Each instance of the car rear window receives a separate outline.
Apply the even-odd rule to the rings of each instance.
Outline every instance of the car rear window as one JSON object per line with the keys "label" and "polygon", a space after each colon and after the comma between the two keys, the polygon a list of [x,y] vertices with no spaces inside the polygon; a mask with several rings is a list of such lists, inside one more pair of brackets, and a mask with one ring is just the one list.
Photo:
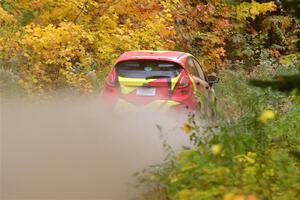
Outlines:
{"label": "car rear window", "polygon": [[170,78],[175,77],[179,75],[182,69],[182,68],[179,64],[171,62],[166,61],[144,60],[138,60],[134,61],[130,60],[132,61],[127,61],[118,63],[116,66],[116,71],[118,76],[130,78],[158,78],[162,77]]}

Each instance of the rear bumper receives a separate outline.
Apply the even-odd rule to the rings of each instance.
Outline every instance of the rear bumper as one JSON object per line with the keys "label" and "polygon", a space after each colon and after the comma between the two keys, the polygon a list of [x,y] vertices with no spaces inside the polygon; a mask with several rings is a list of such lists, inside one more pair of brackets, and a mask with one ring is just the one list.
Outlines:
{"label": "rear bumper", "polygon": [[119,99],[116,103],[113,110],[116,112],[138,112],[142,111],[149,112],[166,112],[171,110],[178,111],[185,111],[185,112],[189,110],[185,105],[179,102],[171,100],[155,100],[145,104],[135,104],[137,103],[127,101],[123,99]]}

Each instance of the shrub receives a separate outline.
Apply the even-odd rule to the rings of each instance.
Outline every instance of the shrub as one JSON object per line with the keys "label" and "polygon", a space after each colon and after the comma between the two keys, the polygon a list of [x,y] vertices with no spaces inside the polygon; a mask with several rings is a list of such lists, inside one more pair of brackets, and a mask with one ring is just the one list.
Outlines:
{"label": "shrub", "polygon": [[25,33],[22,37],[19,43],[21,52],[20,53],[23,65],[20,65],[22,77],[19,82],[26,91],[34,93],[35,92],[42,93],[46,91],[52,91],[60,87],[69,86],[80,90],[87,91],[93,89],[88,79],[87,74],[91,69],[93,61],[93,52],[90,47],[93,45],[94,39],[91,35],[80,26],[70,23],[63,23],[58,27],[51,25],[41,27],[32,25],[25,28]]}

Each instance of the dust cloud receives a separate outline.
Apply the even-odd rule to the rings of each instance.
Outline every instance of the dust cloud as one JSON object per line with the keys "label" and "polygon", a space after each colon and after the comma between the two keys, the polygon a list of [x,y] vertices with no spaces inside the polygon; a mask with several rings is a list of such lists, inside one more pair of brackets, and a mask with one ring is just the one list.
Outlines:
{"label": "dust cloud", "polygon": [[188,144],[188,137],[179,131],[184,118],[177,113],[168,114],[156,113],[115,113],[97,97],[76,98],[72,97],[67,99],[58,98],[54,100],[31,103],[19,101],[2,100],[0,110],[1,114],[0,123],[0,182],[0,200],[7,200],[68,200],[103,199],[124,200],[137,198],[138,192],[135,188],[136,181],[132,174],[150,165],[161,163],[165,156],[161,136],[175,149],[179,149],[181,145]]}

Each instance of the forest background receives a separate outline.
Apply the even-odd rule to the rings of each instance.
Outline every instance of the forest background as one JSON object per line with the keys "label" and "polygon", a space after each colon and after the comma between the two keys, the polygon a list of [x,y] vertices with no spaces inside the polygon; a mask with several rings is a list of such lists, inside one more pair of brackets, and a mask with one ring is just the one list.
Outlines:
{"label": "forest background", "polygon": [[300,56],[299,1],[276,1],[262,0],[258,1],[228,0],[103,0],[0,0],[0,95],[5,97],[10,96],[31,97],[50,97],[61,91],[70,91],[77,94],[91,94],[100,92],[104,78],[108,73],[117,57],[125,51],[136,50],[177,50],[192,53],[198,58],[208,73],[217,73],[222,80],[215,87],[220,100],[220,118],[218,124],[220,131],[216,134],[208,128],[205,134],[201,133],[193,119],[184,125],[183,130],[195,143],[195,149],[185,150],[170,157],[157,168],[150,168],[140,175],[141,184],[145,189],[145,199],[224,199],[228,200],[247,199],[300,199],[300,142],[299,77],[298,73]]}

